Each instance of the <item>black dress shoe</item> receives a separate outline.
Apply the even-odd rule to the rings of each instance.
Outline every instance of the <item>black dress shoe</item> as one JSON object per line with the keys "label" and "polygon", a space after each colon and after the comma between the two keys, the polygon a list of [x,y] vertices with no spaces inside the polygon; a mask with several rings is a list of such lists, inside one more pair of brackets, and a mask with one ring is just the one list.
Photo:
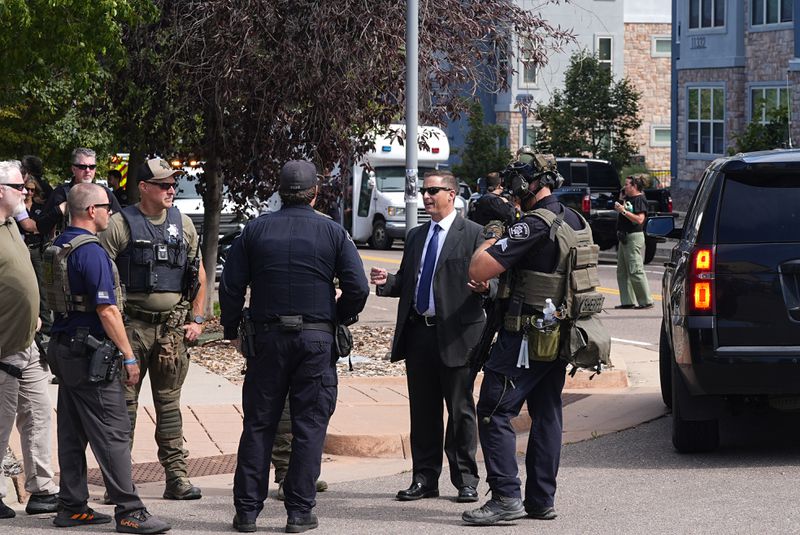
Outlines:
{"label": "black dress shoe", "polygon": [[471,486],[462,486],[459,490],[456,502],[462,503],[477,502],[478,500],[478,494],[475,487]]}
{"label": "black dress shoe", "polygon": [[421,483],[415,482],[407,489],[401,490],[396,494],[396,499],[400,501],[411,501],[426,498],[434,498],[439,496],[439,492],[438,488],[430,488],[425,486]]}

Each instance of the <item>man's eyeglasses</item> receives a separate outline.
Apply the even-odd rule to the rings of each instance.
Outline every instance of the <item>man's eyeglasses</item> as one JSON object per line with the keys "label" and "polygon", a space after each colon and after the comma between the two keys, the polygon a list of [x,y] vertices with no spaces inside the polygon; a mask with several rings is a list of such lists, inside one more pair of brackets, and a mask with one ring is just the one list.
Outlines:
{"label": "man's eyeglasses", "polygon": [[87,207],[86,210],[88,211],[91,207],[98,208],[103,208],[110,212],[111,210],[111,203],[99,203],[97,204],[93,204]]}
{"label": "man's eyeglasses", "polygon": [[420,193],[424,195],[426,193],[431,196],[435,196],[437,194],[441,191],[453,191],[452,188],[442,187],[424,187],[419,189]]}
{"label": "man's eyeglasses", "polygon": [[171,188],[175,188],[176,186],[176,182],[166,183],[146,181],[144,183],[159,187],[162,191],[167,191]]}
{"label": "man's eyeglasses", "polygon": [[36,188],[30,188],[26,187],[25,189],[29,192],[32,193],[36,193]]}
{"label": "man's eyeglasses", "polygon": [[95,164],[81,164],[73,163],[72,165],[77,168],[81,170],[92,170],[96,169],[97,165]]}
{"label": "man's eyeglasses", "polygon": [[24,184],[22,183],[0,183],[0,185],[6,186],[14,189],[20,192],[22,192],[25,188]]}

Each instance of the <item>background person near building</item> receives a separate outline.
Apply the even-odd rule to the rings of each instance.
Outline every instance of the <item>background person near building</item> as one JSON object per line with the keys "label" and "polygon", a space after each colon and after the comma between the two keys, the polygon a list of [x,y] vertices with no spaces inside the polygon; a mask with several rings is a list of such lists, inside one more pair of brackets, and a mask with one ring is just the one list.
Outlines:
{"label": "background person near building", "polygon": [[[0,327],[0,430],[0,454],[5,454],[15,418],[21,441],[25,476],[25,488],[31,495],[25,511],[31,514],[56,512],[57,506],[57,495],[59,488],[53,480],[54,475],[51,466],[51,424],[52,407],[47,390],[50,374],[34,343],[34,334],[37,328],[39,308],[39,292],[35,274],[26,247],[12,216],[24,209],[24,199],[29,196],[24,184],[18,161],[2,161],[0,165]],[[9,486],[0,469],[0,518],[12,518],[16,513],[2,502]]]}
{"label": "background person near building", "polygon": [[[469,266],[469,276],[476,280],[486,280],[511,270],[511,294],[525,296],[519,308],[508,302],[502,302],[505,320],[484,367],[484,375],[477,409],[481,442],[492,498],[479,509],[464,512],[461,519],[470,524],[487,525],[528,516],[539,519],[555,519],[554,501],[562,438],[562,391],[565,380],[566,361],[557,357],[557,342],[552,355],[537,354],[529,360],[528,345],[523,346],[523,332],[509,320],[518,315],[523,318],[541,317],[547,296],[556,304],[562,301],[566,280],[553,277],[559,261],[559,246],[549,226],[539,217],[524,213],[542,208],[562,217],[565,224],[574,229],[585,228],[586,224],[574,211],[566,209],[550,191],[560,185],[554,159],[523,150],[504,173],[508,190],[519,199],[523,210],[522,220],[509,227],[505,237],[489,234],[486,242],[475,254]],[[527,478],[523,503],[516,456],[516,436],[511,421],[520,411],[525,402],[532,419],[525,459]],[[542,295],[547,287],[553,288],[553,295]]]}
{"label": "background person near building", "polygon": [[[485,320],[481,292],[488,291],[488,284],[471,284],[467,270],[470,257],[483,240],[482,227],[459,216],[453,207],[458,185],[450,171],[430,171],[425,174],[421,191],[426,212],[432,217],[430,222],[412,229],[407,238],[400,267],[396,274],[390,274],[383,268],[372,267],[371,278],[378,296],[400,297],[391,357],[392,362],[405,359],[409,396],[411,424],[411,447],[413,470],[411,486],[396,493],[397,500],[406,501],[439,496],[438,480],[441,473],[443,446],[449,462],[451,482],[458,491],[457,500],[463,502],[477,501],[478,472],[476,463],[477,433],[473,395],[473,380],[467,360],[470,349],[478,342]],[[447,407],[448,417],[446,428],[443,424],[443,400]]]}
{"label": "background person near building", "polygon": [[[49,239],[54,231],[59,232],[67,225],[67,196],[71,187],[79,183],[90,183],[94,181],[96,170],[96,154],[94,150],[86,148],[75,148],[71,156],[71,166],[72,178],[70,182],[57,186],[49,197],[43,210],[42,215],[37,222],[38,231]],[[118,212],[121,208],[111,189],[104,188],[113,212]]]}
{"label": "background person near building", "polygon": [[[308,161],[289,161],[283,167],[278,181],[282,208],[251,221],[231,247],[220,284],[221,321],[226,339],[237,339],[246,292],[250,288],[250,310],[254,331],[254,354],[247,354],[247,366],[242,395],[244,425],[239,447],[233,493],[236,512],[232,527],[243,532],[255,532],[257,519],[267,496],[270,458],[277,426],[288,394],[291,405],[292,439],[290,461],[284,483],[287,532],[300,532],[318,527],[318,520],[312,511],[315,506],[315,481],[319,478],[322,449],[329,419],[335,408],[337,394],[336,353],[334,342],[334,325],[353,320],[365,305],[369,291],[361,260],[354,244],[342,226],[313,210],[312,204],[318,192],[315,166]],[[341,296],[335,300],[334,277],[339,279]]]}
{"label": "background person near building", "polygon": [[123,208],[130,204],[128,194],[125,187],[120,185],[122,178],[122,173],[117,169],[110,169],[107,174],[107,182],[109,186],[120,205]]}
{"label": "background person near building", "polygon": [[196,341],[202,332],[204,320],[205,272],[200,261],[197,232],[189,217],[181,213],[173,205],[175,194],[175,176],[184,172],[174,169],[162,158],[146,160],[137,173],[140,202],[111,217],[107,230],[100,235],[101,243],[116,264],[126,291],[125,313],[129,321],[127,333],[141,371],[138,383],[126,387],[126,398],[131,424],[131,447],[135,430],[139,394],[143,378],[149,372],[156,417],[155,439],[158,446],[158,458],[165,470],[166,486],[163,497],[167,499],[200,499],[201,491],[188,480],[187,451],[184,447],[180,397],[189,366],[187,343]]}
{"label": "background person near building", "polygon": [[99,185],[83,183],[72,188],[67,196],[71,225],[54,241],[54,246],[70,246],[72,251],[67,258],[65,275],[57,255],[46,255],[54,275],[48,293],[62,297],[50,303],[56,312],[47,358],[59,379],[58,404],[58,452],[61,488],[59,499],[60,509],[53,522],[58,527],[111,523],[111,517],[88,508],[87,466],[85,453],[87,442],[91,447],[102,473],[107,493],[115,505],[116,531],[132,533],[160,533],[170,529],[170,525],[149,514],[139,498],[132,482],[129,443],[130,425],[120,376],[112,369],[105,369],[96,377],[98,341],[117,355],[117,349],[121,352],[126,384],[135,384],[140,373],[127,338],[118,304],[122,298],[118,277],[109,257],[94,235],[108,226],[110,206],[105,190]]}
{"label": "background person near building", "polygon": [[617,255],[617,279],[620,292],[621,305],[614,307],[625,309],[648,309],[653,307],[653,301],[644,269],[644,257],[645,242],[643,227],[647,213],[647,201],[643,192],[644,186],[643,179],[639,176],[630,176],[625,179],[625,183],[619,202],[615,202],[614,209],[619,213],[617,223],[618,246]]}
{"label": "background person near building", "polygon": [[514,222],[516,215],[516,210],[513,203],[503,196],[503,186],[500,174],[496,172],[488,173],[485,179],[487,186],[487,192],[474,202],[474,208],[471,207],[469,216],[471,220],[482,226],[493,220],[501,221],[508,226]]}

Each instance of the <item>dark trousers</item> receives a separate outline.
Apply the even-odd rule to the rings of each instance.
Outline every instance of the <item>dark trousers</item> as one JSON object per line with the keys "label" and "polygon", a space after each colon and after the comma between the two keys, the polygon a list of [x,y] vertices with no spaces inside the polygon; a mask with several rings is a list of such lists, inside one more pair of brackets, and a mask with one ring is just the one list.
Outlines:
{"label": "dark trousers", "polygon": [[521,370],[518,376],[511,379],[490,370],[485,370],[477,410],[480,426],[480,439],[487,472],[487,481],[493,493],[505,497],[521,498],[520,485],[516,455],[516,435],[510,420],[520,413],[523,402],[527,403],[532,422],[526,453],[526,462],[527,477],[525,489],[525,504],[531,506],[553,506],[562,444],[562,404],[561,393],[564,385],[566,362],[557,358],[554,362],[530,362],[530,370]]}
{"label": "dark trousers", "polygon": [[57,436],[59,465],[61,470],[59,500],[65,511],[82,512],[86,510],[89,497],[87,479],[86,446],[90,445],[101,470],[109,499],[116,504],[115,513],[117,519],[132,511],[144,508],[132,481],[129,441],[130,425],[121,381],[90,383],[87,378],[89,361],[86,356],[71,356],[68,336],[60,334],[51,340],[48,350],[48,361],[55,363],[54,369],[59,379],[57,414]]}
{"label": "dark trousers", "polygon": [[[457,488],[469,485],[476,487],[479,480],[475,458],[477,446],[477,431],[472,379],[468,366],[448,367],[443,364],[439,355],[435,327],[429,327],[420,322],[408,322],[404,330],[407,351],[406,364],[410,407],[411,433],[410,437],[414,480],[430,487],[437,487],[442,468],[442,447],[449,461],[451,483]],[[443,399],[448,412],[446,430],[443,422]]]}
{"label": "dark trousers", "polygon": [[242,396],[244,418],[242,435],[240,440],[233,492],[236,511],[242,521],[254,521],[263,508],[263,503],[267,497],[271,454],[276,432],[288,392],[291,405],[292,437],[290,462],[284,483],[285,505],[288,515],[307,513],[315,506],[315,482],[319,478],[322,450],[329,420],[335,408],[337,393],[337,378],[333,353],[333,336],[327,332],[309,330],[298,333],[287,333],[272,331],[259,334],[257,338],[258,355],[248,360]]}

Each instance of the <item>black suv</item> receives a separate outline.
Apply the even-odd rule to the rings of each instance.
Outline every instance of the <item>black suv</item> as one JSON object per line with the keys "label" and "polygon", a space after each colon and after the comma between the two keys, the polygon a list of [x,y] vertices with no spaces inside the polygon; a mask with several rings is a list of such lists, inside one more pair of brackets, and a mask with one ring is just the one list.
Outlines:
{"label": "black suv", "polygon": [[651,235],[680,239],[667,262],[662,284],[663,314],[660,342],[660,369],[662,394],[673,415],[673,444],[679,452],[710,451],[719,445],[718,417],[726,410],[753,403],[779,408],[796,409],[800,398],[800,151],[781,150],[744,154],[716,160],[706,169],[689,207],[683,229],[675,228],[673,218],[650,218],[646,230]]}

